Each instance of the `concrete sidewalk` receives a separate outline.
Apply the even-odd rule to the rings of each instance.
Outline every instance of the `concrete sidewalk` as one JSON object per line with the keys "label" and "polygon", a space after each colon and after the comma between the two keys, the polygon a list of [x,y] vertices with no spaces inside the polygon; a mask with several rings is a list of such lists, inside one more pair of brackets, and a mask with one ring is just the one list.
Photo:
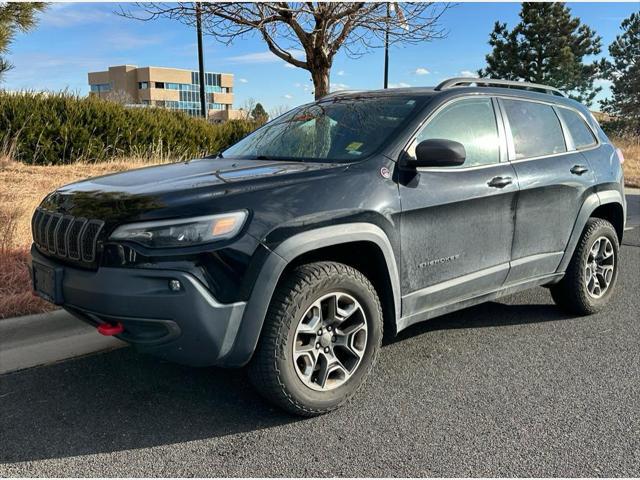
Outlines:
{"label": "concrete sidewalk", "polygon": [[625,195],[627,202],[627,228],[632,228],[640,226],[640,189],[627,187],[625,190]]}
{"label": "concrete sidewalk", "polygon": [[0,374],[55,362],[100,351],[122,347],[127,345],[116,338],[103,336],[97,333],[96,329],[84,323],[63,310],[47,313],[0,320]]}

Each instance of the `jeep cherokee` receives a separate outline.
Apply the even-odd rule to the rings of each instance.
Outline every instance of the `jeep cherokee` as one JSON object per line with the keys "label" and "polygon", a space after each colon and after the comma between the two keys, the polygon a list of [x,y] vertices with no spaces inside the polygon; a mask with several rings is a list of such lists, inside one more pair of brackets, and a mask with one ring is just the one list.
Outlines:
{"label": "jeep cherokee", "polygon": [[612,296],[617,277],[626,206],[623,191],[622,157],[586,108],[548,86],[486,79],[450,79],[435,87],[335,93],[278,117],[214,157],[142,169],[85,180],[60,188],[46,197],[34,213],[30,269],[36,293],[96,327],[101,334],[114,335],[148,353],[193,366],[248,366],[249,378],[265,397],[293,413],[309,416],[334,410],[352,396],[371,371],[385,331],[392,335],[418,322],[531,287],[546,286],[559,306],[582,316],[600,310]]}

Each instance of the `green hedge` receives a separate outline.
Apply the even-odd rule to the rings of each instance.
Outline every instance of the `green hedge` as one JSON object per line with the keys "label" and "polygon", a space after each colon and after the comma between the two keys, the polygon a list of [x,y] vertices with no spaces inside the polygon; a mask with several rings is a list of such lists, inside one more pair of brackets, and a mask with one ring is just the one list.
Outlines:
{"label": "green hedge", "polygon": [[221,124],[210,124],[201,119],[193,118],[185,114],[157,108],[130,108],[95,98],[85,98],[67,93],[50,94],[25,92],[19,93],[0,92],[0,147],[10,148],[13,159],[30,164],[67,164],[79,161],[99,162],[124,157],[131,157],[180,159],[193,158],[217,152],[235,142],[256,128],[257,124],[247,121],[232,121]]}

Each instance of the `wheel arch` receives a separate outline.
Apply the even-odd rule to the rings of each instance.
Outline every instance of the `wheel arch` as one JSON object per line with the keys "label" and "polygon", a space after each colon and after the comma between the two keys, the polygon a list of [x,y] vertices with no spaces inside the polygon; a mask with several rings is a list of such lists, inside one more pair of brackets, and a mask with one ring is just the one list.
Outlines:
{"label": "wheel arch", "polygon": [[590,217],[600,218],[606,220],[613,225],[617,234],[619,243],[622,243],[625,225],[625,214],[623,205],[616,197],[610,196],[605,196],[603,202],[601,198],[601,204],[591,212]]}
{"label": "wheel arch", "polygon": [[[233,346],[223,360],[224,365],[242,366],[251,359],[262,331],[265,316],[275,290],[278,283],[291,268],[308,261],[327,260],[340,261],[371,275],[370,279],[380,296],[385,317],[385,326],[396,328],[396,322],[400,315],[401,302],[399,273],[391,244],[388,237],[380,227],[367,223],[354,223],[323,227],[298,234],[291,237],[283,242],[269,254],[259,273],[248,302]],[[370,255],[367,259],[362,258],[363,254]]]}
{"label": "wheel arch", "polygon": [[618,238],[621,243],[623,235],[625,222],[625,204],[623,195],[617,189],[591,193],[584,201],[578,215],[562,259],[556,272],[565,272],[572,257],[576,247],[589,218],[595,217],[604,219],[612,223],[617,233]]}

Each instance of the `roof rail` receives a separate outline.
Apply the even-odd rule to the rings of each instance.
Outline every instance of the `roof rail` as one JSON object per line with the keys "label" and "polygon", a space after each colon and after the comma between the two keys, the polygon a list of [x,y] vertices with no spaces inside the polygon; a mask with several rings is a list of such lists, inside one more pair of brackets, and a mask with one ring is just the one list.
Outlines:
{"label": "roof rail", "polygon": [[564,93],[557,88],[545,85],[521,81],[514,81],[498,79],[463,77],[457,77],[445,80],[435,87],[436,91],[446,90],[452,88],[468,86],[490,86],[507,87],[538,91],[549,94],[558,96],[565,97]]}

